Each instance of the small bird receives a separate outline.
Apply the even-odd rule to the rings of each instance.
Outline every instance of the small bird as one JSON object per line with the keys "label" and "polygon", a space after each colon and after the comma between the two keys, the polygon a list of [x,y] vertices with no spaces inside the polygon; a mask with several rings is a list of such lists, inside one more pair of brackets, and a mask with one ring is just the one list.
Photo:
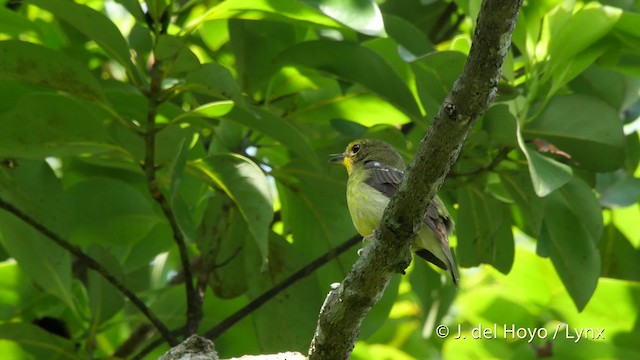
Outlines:
{"label": "small bird", "polygon": [[[384,141],[371,139],[360,139],[352,142],[348,145],[344,153],[331,155],[330,163],[342,163],[346,168],[349,176],[347,186],[347,202],[350,214],[354,225],[359,234],[366,238],[373,234],[379,223],[390,198],[397,190],[404,176],[405,164],[399,153],[390,145]],[[448,270],[456,287],[459,279],[457,266],[452,256],[448,238],[454,227],[454,222],[441,200],[436,196],[429,204],[424,218],[424,222],[414,243],[411,248],[416,254],[444,270]]]}

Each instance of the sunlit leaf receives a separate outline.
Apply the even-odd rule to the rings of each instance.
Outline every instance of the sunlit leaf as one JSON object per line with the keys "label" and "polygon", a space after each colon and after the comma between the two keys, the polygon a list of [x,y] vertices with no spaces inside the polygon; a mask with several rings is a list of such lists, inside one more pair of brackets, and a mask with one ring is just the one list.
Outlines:
{"label": "sunlit leaf", "polygon": [[250,160],[237,154],[222,154],[210,156],[202,160],[190,163],[190,167],[200,175],[209,185],[222,190],[236,203],[247,224],[248,230],[253,237],[263,259],[263,265],[266,264],[268,253],[268,241],[269,225],[273,217],[273,202],[267,179],[262,170]]}
{"label": "sunlit leaf", "polygon": [[335,75],[347,80],[361,84],[386,99],[409,115],[420,118],[420,111],[409,89],[389,65],[377,54],[371,50],[358,44],[344,41],[317,40],[300,43],[286,50],[278,56],[277,61],[284,63],[292,63],[321,70]]}
{"label": "sunlit leaf", "polygon": [[615,110],[607,104],[598,99],[582,95],[564,95],[554,97],[540,115],[522,128],[522,134],[527,138],[542,138],[568,154],[579,166],[596,171],[611,171],[620,167],[624,160],[624,149],[625,143],[621,120]]}
{"label": "sunlit leaf", "polygon": [[47,358],[79,360],[85,358],[75,350],[76,344],[72,341],[59,336],[54,335],[30,323],[6,323],[0,325],[0,339],[8,340],[15,342],[25,349],[28,354],[40,359]]}
{"label": "sunlit leaf", "polygon": [[376,2],[372,0],[343,1],[339,0],[304,0],[303,2],[310,5],[331,18],[353,29],[366,35],[383,37],[386,36],[382,15]]}
{"label": "sunlit leaf", "polygon": [[141,82],[137,69],[131,61],[128,44],[114,23],[103,14],[87,6],[74,2],[62,0],[29,0],[28,2],[48,11],[77,29],[99,45],[110,55],[126,68],[132,81]]}

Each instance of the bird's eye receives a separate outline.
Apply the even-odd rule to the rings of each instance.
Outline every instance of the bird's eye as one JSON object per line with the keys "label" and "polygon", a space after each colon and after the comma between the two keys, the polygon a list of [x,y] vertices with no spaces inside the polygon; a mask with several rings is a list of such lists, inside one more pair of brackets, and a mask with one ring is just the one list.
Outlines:
{"label": "bird's eye", "polygon": [[358,144],[356,144],[351,147],[351,152],[352,154],[356,154],[360,149],[360,145]]}

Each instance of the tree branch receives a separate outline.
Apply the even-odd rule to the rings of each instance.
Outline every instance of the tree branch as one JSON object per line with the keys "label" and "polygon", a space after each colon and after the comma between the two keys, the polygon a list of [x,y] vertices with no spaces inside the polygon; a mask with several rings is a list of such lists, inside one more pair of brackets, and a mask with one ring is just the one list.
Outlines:
{"label": "tree branch", "polygon": [[[232,326],[256,310],[265,303],[286,289],[305,277],[311,274],[316,270],[360,242],[362,238],[356,235],[346,241],[335,248],[330,250],[288,277],[246,305],[235,313],[225,319],[205,334],[206,339],[214,340]],[[133,359],[134,360],[143,358],[155,348],[163,342],[161,341],[154,341],[138,353]]]}
{"label": "tree branch", "polygon": [[193,282],[193,278],[190,267],[190,263],[183,233],[179,227],[174,214],[166,198],[159,188],[156,179],[155,151],[156,125],[156,121],[157,107],[160,101],[161,87],[163,76],[162,63],[156,60],[153,64],[150,70],[151,82],[147,96],[149,103],[147,115],[147,120],[146,131],[144,135],[145,145],[145,157],[143,167],[147,182],[148,188],[153,199],[157,202],[170,225],[172,230],[174,240],[177,245],[185,280],[185,287],[187,302],[187,307],[186,336],[193,334],[197,331],[198,325],[202,315],[201,311],[202,299],[198,294]]}
{"label": "tree branch", "polygon": [[371,243],[364,249],[364,253],[356,262],[342,284],[329,293],[320,313],[317,327],[309,351],[309,359],[348,359],[355,345],[362,320],[369,310],[381,297],[385,288],[393,275],[404,272],[411,260],[410,247],[421,225],[427,206],[441,186],[450,168],[457,158],[463,142],[475,121],[486,109],[495,98],[503,63],[511,42],[511,36],[522,0],[483,0],[470,53],[462,72],[441,106],[431,126],[423,139],[416,155],[408,168],[403,181],[387,207],[382,220]]}
{"label": "tree branch", "polygon": [[129,289],[96,260],[86,254],[78,247],[63,239],[52,231],[13,205],[0,198],[0,207],[23,221],[67,251],[77,258],[78,260],[89,268],[95,271],[116,288],[136,306],[155,327],[161,334],[164,341],[168,342],[171,346],[175,346],[179,343],[177,339],[166,327],[159,318],[156,317],[140,298],[139,298]]}

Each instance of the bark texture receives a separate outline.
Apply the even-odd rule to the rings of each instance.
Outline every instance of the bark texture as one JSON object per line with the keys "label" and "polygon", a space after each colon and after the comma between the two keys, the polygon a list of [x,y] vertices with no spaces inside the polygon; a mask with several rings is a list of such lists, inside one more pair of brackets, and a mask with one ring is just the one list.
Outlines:
{"label": "bark texture", "polygon": [[470,53],[461,74],[443,103],[423,139],[416,155],[408,168],[403,182],[389,203],[375,237],[363,252],[341,284],[334,284],[321,309],[316,330],[309,351],[309,360],[331,360],[348,359],[358,338],[361,322],[373,305],[379,300],[392,276],[404,272],[411,260],[410,245],[415,237],[428,204],[438,191],[451,167],[457,158],[463,143],[473,124],[488,107],[495,98],[503,64],[510,47],[512,34],[522,0],[484,0],[479,15]]}

